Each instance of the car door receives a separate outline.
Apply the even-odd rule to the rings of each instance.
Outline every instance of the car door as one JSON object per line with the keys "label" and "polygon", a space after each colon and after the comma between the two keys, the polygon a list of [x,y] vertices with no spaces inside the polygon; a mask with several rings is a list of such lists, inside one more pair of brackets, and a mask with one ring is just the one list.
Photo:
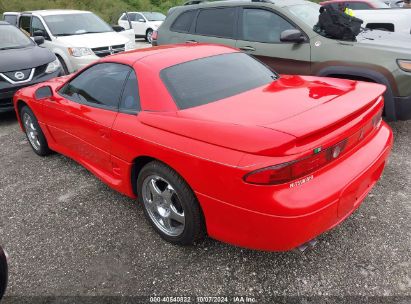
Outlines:
{"label": "car door", "polygon": [[131,18],[131,22],[135,33],[135,35],[141,36],[145,36],[146,32],[146,20],[142,14],[138,13],[137,12],[133,18]]}
{"label": "car door", "polygon": [[199,9],[196,20],[194,25],[187,34],[185,38],[187,43],[216,43],[235,47],[237,38],[238,18],[238,9],[235,7],[220,7],[216,8]]}
{"label": "car door", "polygon": [[286,30],[296,29],[301,30],[296,26],[283,16],[271,10],[267,9],[252,7],[245,7],[241,10],[239,25],[239,38],[236,44],[236,47],[249,54],[254,56],[278,72],[285,74],[310,74],[311,62],[310,64],[311,48],[307,38],[307,42],[298,43],[288,42],[282,42],[280,38],[282,33]]}
{"label": "car door", "polygon": [[118,113],[120,99],[125,82],[132,69],[126,65],[114,63],[97,63],[79,74],[63,86],[55,97],[45,104],[44,113],[51,134],[58,145],[68,153],[73,154],[94,167],[106,172],[111,172],[111,129]]}

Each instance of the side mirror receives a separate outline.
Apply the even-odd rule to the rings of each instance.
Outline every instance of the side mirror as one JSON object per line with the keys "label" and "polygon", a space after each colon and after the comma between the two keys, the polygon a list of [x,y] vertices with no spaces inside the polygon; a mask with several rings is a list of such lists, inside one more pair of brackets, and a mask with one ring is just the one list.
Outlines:
{"label": "side mirror", "polygon": [[125,28],[121,26],[117,25],[112,25],[113,30],[116,32],[120,32],[125,31]]}
{"label": "side mirror", "polygon": [[138,22],[145,23],[146,22],[145,19],[141,18],[137,20]]}
{"label": "side mirror", "polygon": [[33,40],[37,45],[41,45],[44,44],[45,40],[45,38],[41,36],[35,36],[34,35]]}
{"label": "side mirror", "polygon": [[40,30],[37,30],[33,32],[33,36],[36,37],[45,37],[45,35],[44,31]]}
{"label": "side mirror", "polygon": [[42,87],[41,87],[35,91],[35,98],[38,100],[44,99],[48,98],[53,97],[53,93],[51,87],[49,86],[44,86]]}
{"label": "side mirror", "polygon": [[285,42],[300,43],[304,42],[307,40],[305,36],[300,30],[294,29],[289,29],[291,30],[286,30],[281,33],[280,38],[281,42]]}

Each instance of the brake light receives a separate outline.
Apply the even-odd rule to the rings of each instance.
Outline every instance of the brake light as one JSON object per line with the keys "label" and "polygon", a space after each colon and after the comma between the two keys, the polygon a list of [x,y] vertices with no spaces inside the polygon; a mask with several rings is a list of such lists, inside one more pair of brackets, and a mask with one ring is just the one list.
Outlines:
{"label": "brake light", "polygon": [[154,31],[152,35],[152,40],[155,41],[158,39],[158,31]]}
{"label": "brake light", "polygon": [[269,167],[257,170],[250,173],[244,177],[244,181],[251,184],[266,185],[271,185],[287,183],[310,174],[338,158],[360,142],[373,130],[378,129],[382,121],[382,109],[366,125],[353,135],[334,145],[328,148],[323,150],[320,148],[315,149],[313,155],[297,160]]}

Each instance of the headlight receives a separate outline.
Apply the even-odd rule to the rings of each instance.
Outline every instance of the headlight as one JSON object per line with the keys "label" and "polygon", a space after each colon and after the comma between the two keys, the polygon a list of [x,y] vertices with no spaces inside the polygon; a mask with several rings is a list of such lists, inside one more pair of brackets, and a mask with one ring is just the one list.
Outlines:
{"label": "headlight", "polygon": [[397,60],[397,62],[400,68],[405,71],[407,72],[411,72],[411,60]]}
{"label": "headlight", "polygon": [[68,50],[71,56],[78,57],[89,56],[94,54],[92,50],[89,48],[81,47],[78,47],[74,48],[68,48]]}
{"label": "headlight", "polygon": [[61,68],[60,63],[58,59],[55,60],[47,65],[47,67],[45,73],[49,74],[55,72],[59,69]]}

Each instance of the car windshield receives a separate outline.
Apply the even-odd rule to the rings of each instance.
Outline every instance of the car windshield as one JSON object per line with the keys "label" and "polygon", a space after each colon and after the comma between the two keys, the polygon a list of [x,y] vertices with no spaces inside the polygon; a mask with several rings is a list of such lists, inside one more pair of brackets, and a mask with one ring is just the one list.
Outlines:
{"label": "car windshield", "polygon": [[13,49],[18,49],[23,48],[34,45],[34,44],[31,39],[26,36],[25,34],[15,27],[10,25],[0,25],[0,50]]}
{"label": "car windshield", "polygon": [[308,3],[289,6],[288,9],[292,14],[312,28],[318,23],[319,19],[319,11],[321,6],[317,4],[313,3],[307,2]]}
{"label": "car windshield", "polygon": [[388,5],[382,1],[378,0],[376,0],[372,2],[374,7],[374,8],[379,9],[385,9],[390,8],[389,5]]}
{"label": "car windshield", "polygon": [[143,14],[147,20],[152,21],[164,21],[166,17],[166,16],[161,13],[153,12],[144,12]]}
{"label": "car windshield", "polygon": [[181,109],[186,109],[203,105],[236,95],[269,84],[279,77],[266,66],[252,57],[243,53],[231,53],[229,54],[219,55],[200,59],[176,65],[165,69],[161,71],[161,77],[167,88],[177,105]]}
{"label": "car windshield", "polygon": [[90,13],[77,13],[75,14],[65,14],[45,16],[44,18],[51,32],[55,36],[64,36],[79,35],[91,33],[96,33],[111,32],[114,30],[100,18],[94,14]]}

